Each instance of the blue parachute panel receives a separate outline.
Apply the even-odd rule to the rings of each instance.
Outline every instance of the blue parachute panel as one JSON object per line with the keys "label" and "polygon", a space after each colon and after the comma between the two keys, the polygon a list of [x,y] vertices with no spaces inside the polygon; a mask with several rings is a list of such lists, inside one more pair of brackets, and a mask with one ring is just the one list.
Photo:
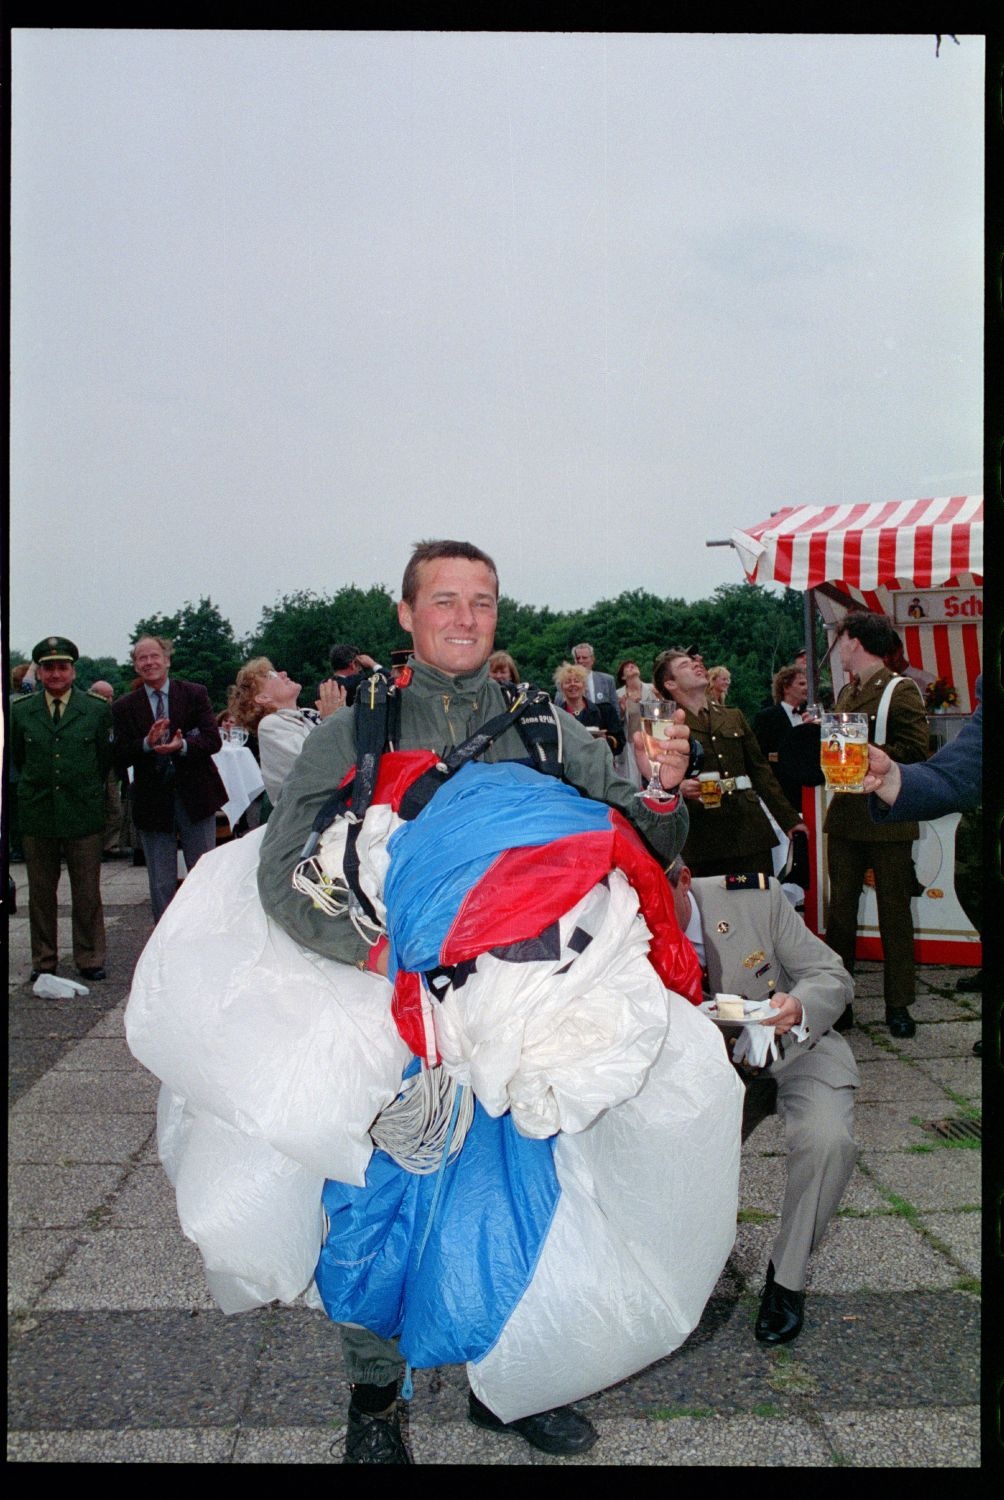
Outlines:
{"label": "blue parachute panel", "polygon": [[314,1276],[327,1313],[334,1321],[358,1323],[383,1337],[399,1337],[402,1355],[416,1368],[478,1360],[493,1346],[532,1277],[560,1195],[553,1159],[553,1140],[532,1140],[519,1135],[508,1114],[495,1120],[476,1104],[473,1121],[460,1156],[447,1167],[429,1235],[419,1258],[437,1178],[407,1173],[382,1152],[373,1153],[364,1188],[328,1180],[322,1198],[331,1225]]}

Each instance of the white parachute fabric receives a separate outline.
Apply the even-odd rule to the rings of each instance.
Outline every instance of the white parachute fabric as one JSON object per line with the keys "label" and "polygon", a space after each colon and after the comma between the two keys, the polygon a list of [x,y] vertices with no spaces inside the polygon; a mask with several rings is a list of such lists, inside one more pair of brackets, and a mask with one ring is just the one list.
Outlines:
{"label": "white parachute fabric", "polygon": [[137,965],[126,1015],[126,1035],[133,1054],[177,1095],[322,1174],[361,1186],[372,1148],[367,1129],[374,1118],[396,1095],[410,1055],[389,1014],[389,988],[377,978],[306,951],[264,914],[255,883],[263,828],[202,857],[159,922]]}
{"label": "white parachute fabric", "polygon": [[202,857],[161,919],[137,964],[125,1019],[127,1039],[136,1058],[163,1082],[158,1111],[158,1146],[166,1172],[175,1187],[181,1228],[201,1249],[211,1292],[225,1312],[241,1311],[278,1299],[289,1302],[311,1287],[323,1234],[322,1189],[327,1176],[362,1186],[372,1149],[368,1125],[397,1094],[410,1055],[390,1017],[388,983],[307,952],[267,918],[258,898],[256,877],[262,829]]}
{"label": "white parachute fabric", "polygon": [[727,1058],[719,1030],[683,998],[669,993],[670,1021],[665,1043],[640,1092],[575,1135],[560,1135],[554,1156],[562,1192],[534,1277],[491,1352],[466,1367],[472,1390],[505,1421],[582,1398],[624,1378],[674,1351],[695,1327],[735,1240],[743,1087]]}
{"label": "white parachute fabric", "polygon": [[[392,1022],[387,983],[307,952],[266,917],[257,894],[258,832],[202,857],[165,913],[138,964],[126,1016],[127,1037],[135,1056],[163,1081],[157,1132],[164,1167],[175,1186],[181,1226],[203,1254],[210,1291],[227,1313],[306,1294],[317,1305],[312,1279],[323,1235],[321,1192],[325,1177],[361,1185],[372,1148],[368,1126],[396,1096],[410,1055]],[[598,992],[630,993],[613,1029],[594,1014],[575,1041],[583,1055],[623,1055],[599,1086],[591,1063],[563,1072],[557,1060],[569,1013],[554,1012],[538,1037],[525,1016],[521,1034],[559,1049],[535,1077],[533,1045],[511,1073],[499,1075],[531,1125],[555,1109],[561,1129],[554,1154],[562,1194],[530,1285],[489,1353],[468,1368],[473,1388],[505,1421],[589,1394],[672,1352],[694,1327],[731,1247],[735,1232],[742,1091],[713,1023],[655,979],[642,951],[648,938],[629,886],[618,876],[573,918],[592,938],[574,960]],[[504,1085],[497,1080],[485,1089],[499,1103]],[[525,967],[492,958],[487,969]],[[606,942],[611,969],[599,963]]]}
{"label": "white parachute fabric", "polygon": [[516,962],[487,953],[478,957],[473,974],[451,987],[434,1010],[436,1038],[444,1067],[461,1082],[470,1084],[483,1107],[496,1118],[509,1109],[520,1133],[535,1138],[582,1130],[603,1111],[636,1094],[661,1047],[666,1029],[667,993],[647,958],[650,933],[639,913],[638,896],[625,877],[615,869],[560,920],[560,950],[551,958]]}

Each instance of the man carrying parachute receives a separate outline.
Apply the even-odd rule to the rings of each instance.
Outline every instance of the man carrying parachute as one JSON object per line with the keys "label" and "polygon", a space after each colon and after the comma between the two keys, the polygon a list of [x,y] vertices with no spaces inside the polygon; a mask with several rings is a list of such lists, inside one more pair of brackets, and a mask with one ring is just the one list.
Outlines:
{"label": "man carrying parachute", "polygon": [[[340,1324],[351,1387],[346,1462],[410,1462],[399,1428],[397,1394],[404,1367],[468,1361],[471,1421],[517,1435],[548,1454],[583,1453],[597,1434],[569,1403],[671,1352],[694,1327],[734,1238],[742,1093],[715,1028],[699,1013],[700,973],[677,925],[661,869],[683,847],[688,815],[676,792],[691,753],[686,726],[674,723],[659,758],[663,800],[641,795],[614,773],[608,747],[565,716],[548,739],[549,710],[489,678],[499,587],[493,560],[467,542],[441,541],[418,545],[405,573],[398,619],[414,641],[408,673],[379,712],[340,710],[308,739],[265,831],[256,878],[262,911],[253,909],[247,851],[219,850],[215,874],[239,885],[248,958],[243,965],[223,959],[225,917],[207,890],[199,912],[179,894],[174,930],[158,931],[138,969],[126,1025],[134,1052],[166,1082],[161,1111],[161,1154],[174,1177],[183,1226],[201,1247],[214,1292],[227,1311],[286,1293],[223,1241],[218,1185],[221,1163],[239,1161],[237,1138],[270,1155],[277,1205],[301,1172],[307,1198],[324,1161],[324,1242],[315,1276],[326,1311]],[[223,1087],[213,1078],[211,1018],[197,1018],[198,1042],[162,998],[183,988],[177,966],[196,953],[229,969],[219,1025],[234,1027],[252,983],[278,1000],[259,1028],[262,1043],[280,1008],[295,1006],[293,970],[302,971],[301,994],[323,981],[346,1027],[310,1048],[337,1047],[339,1070],[314,1112],[344,1112],[343,1148],[313,1140],[313,1123],[263,1118],[264,1104],[311,1070],[273,1050],[272,1079],[252,1065]]]}

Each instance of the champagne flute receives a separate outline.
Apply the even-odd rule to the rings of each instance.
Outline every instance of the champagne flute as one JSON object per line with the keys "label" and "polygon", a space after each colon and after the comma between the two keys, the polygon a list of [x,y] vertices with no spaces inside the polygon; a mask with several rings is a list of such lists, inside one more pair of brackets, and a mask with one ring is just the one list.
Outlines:
{"label": "champagne flute", "polygon": [[635,795],[639,797],[660,800],[668,795],[661,784],[659,763],[654,758],[658,751],[670,737],[670,728],[677,705],[672,700],[649,698],[641,704],[642,729],[650,762],[650,780],[648,785]]}

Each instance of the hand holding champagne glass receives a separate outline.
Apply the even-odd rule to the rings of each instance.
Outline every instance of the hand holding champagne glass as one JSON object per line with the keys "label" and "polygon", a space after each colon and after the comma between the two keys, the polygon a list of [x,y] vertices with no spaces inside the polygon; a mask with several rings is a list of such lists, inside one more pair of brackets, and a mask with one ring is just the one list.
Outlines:
{"label": "hand holding champagne glass", "polygon": [[[668,794],[662,783],[660,771],[661,761],[659,757],[664,754],[671,740],[675,738],[673,731],[677,706],[672,700],[648,698],[641,705],[642,732],[650,766],[650,781],[636,796],[661,801]],[[681,776],[686,766],[685,759],[681,765]],[[683,731],[688,741],[690,733]]]}

